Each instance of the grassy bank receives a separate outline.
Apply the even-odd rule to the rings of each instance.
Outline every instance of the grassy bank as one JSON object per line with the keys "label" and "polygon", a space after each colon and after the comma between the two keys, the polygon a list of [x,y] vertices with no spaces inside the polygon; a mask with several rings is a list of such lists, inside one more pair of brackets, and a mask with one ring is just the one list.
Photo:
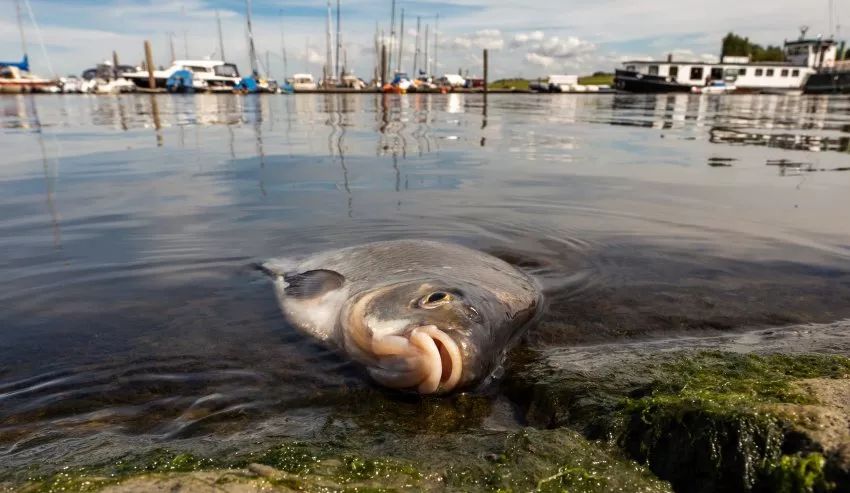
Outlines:
{"label": "grassy bank", "polygon": [[[510,89],[523,91],[529,89],[529,84],[537,79],[533,80],[519,78],[514,78],[510,79],[501,79],[490,83],[488,87],[492,89]],[[595,73],[597,74],[583,76],[579,77],[579,84],[584,85],[613,85],[614,74]]]}

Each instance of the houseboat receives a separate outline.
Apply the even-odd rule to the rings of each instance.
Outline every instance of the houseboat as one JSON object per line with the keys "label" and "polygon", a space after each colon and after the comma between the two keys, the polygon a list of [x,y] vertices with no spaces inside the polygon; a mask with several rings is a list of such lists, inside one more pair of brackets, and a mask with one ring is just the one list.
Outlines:
{"label": "houseboat", "polygon": [[726,56],[718,63],[708,63],[699,61],[677,60],[669,54],[666,61],[640,60],[627,61],[615,73],[615,86],[618,90],[648,93],[671,92],[688,92],[711,93],[720,92],[718,82],[722,82],[724,88],[735,88],[724,92],[773,93],[801,92],[808,77],[819,71],[833,66],[836,61],[838,49],[835,40],[822,38],[808,39],[802,36],[798,39],[784,42],[785,62],[753,62],[746,56]]}

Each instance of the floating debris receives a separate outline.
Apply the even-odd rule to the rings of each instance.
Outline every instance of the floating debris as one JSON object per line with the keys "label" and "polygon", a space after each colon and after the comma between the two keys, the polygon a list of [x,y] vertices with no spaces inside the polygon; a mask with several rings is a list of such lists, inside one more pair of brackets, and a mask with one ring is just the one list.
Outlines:
{"label": "floating debris", "polygon": [[797,162],[784,159],[780,159],[776,160],[767,160],[765,165],[772,166],[778,166],[780,169],[780,175],[785,176],[796,176],[804,172],[831,172],[850,171],[850,167],[822,168],[817,168],[813,163]]}
{"label": "floating debris", "polygon": [[717,157],[709,157],[707,164],[712,167],[732,167],[732,162],[736,161],[738,160],[733,158]]}

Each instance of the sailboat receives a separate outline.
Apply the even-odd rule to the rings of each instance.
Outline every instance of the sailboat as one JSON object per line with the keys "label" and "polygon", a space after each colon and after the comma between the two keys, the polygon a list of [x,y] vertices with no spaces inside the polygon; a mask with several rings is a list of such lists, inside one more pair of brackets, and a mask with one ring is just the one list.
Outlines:
{"label": "sailboat", "polygon": [[261,92],[272,93],[276,93],[280,91],[277,83],[274,79],[260,77],[253,35],[251,19],[251,0],[246,0],[246,15],[250,62],[251,66],[251,75],[242,78],[235,88],[235,92],[240,93],[257,93]]}
{"label": "sailboat", "polygon": [[22,47],[24,52],[23,59],[19,62],[4,62],[0,61],[0,93],[43,92],[59,92],[59,87],[56,81],[40,77],[33,74],[30,71],[29,59],[27,53],[27,45],[21,17],[20,3],[16,1],[17,18],[21,39]]}
{"label": "sailboat", "polygon": [[5,93],[38,92],[52,92],[53,89],[58,87],[53,80],[42,78],[34,75],[29,72],[29,63],[28,58],[25,54],[22,62],[4,62],[0,61],[0,92]]}

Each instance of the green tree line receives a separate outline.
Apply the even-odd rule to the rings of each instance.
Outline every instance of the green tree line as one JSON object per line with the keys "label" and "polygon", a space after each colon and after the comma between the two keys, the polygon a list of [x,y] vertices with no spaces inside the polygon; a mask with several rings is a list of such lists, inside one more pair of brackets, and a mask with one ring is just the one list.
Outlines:
{"label": "green tree line", "polygon": [[785,60],[783,49],[779,46],[775,46],[769,45],[765,47],[755,43],[751,43],[748,38],[739,36],[731,32],[723,38],[721,56],[749,56],[751,61],[775,61],[779,62]]}

